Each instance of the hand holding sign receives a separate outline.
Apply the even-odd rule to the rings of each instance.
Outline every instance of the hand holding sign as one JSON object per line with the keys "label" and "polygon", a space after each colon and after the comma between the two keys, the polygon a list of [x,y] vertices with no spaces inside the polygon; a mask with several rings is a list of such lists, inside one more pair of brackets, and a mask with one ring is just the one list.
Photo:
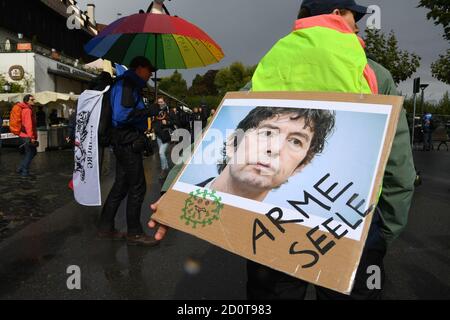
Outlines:
{"label": "hand holding sign", "polygon": [[[168,227],[160,224],[154,220],[152,218],[148,223],[148,227],[152,229],[155,228],[157,228],[155,235],[155,240],[157,240],[159,241],[164,239],[166,234],[168,230]],[[163,197],[162,196],[159,200],[150,206],[150,207],[154,213],[156,213],[160,202]]]}

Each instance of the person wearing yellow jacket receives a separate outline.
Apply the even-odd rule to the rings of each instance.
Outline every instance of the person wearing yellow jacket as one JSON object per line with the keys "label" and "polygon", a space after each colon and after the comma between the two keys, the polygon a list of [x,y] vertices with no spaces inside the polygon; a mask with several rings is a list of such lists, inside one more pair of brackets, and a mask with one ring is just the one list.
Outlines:
{"label": "person wearing yellow jacket", "polygon": [[[279,41],[266,55],[259,64],[252,79],[252,91],[298,91],[333,92],[397,95],[396,88],[389,71],[374,61],[367,58],[364,51],[365,45],[362,39],[357,36],[359,30],[356,23],[368,9],[358,5],[352,0],[305,0],[302,4],[293,32]],[[347,296],[321,287],[316,287],[316,295],[318,299],[380,299],[384,282],[384,271],[383,262],[388,243],[397,237],[406,224],[414,188],[415,172],[409,140],[409,133],[405,112],[403,109],[384,176],[383,187],[355,279],[355,285],[351,295]],[[247,294],[249,299],[304,299],[308,284],[305,282],[253,262],[249,261],[247,267],[248,271]],[[370,289],[367,285],[367,278],[373,274],[367,271],[370,266],[379,266],[381,288]]]}
{"label": "person wearing yellow jacket", "polygon": [[[367,57],[364,51],[364,42],[356,35],[359,31],[356,23],[366,14],[367,8],[356,4],[354,0],[304,0],[299,11],[299,15],[292,32],[277,43],[260,62],[251,81],[243,90],[264,91],[296,91],[339,92],[373,94],[397,95],[397,91],[390,72],[379,64]],[[410,145],[410,140],[405,110],[402,110],[392,148],[385,171],[382,190],[359,267],[356,274],[354,288],[350,297],[321,287],[316,287],[317,299],[380,299],[382,294],[384,275],[383,261],[388,244],[397,238],[406,225],[414,188],[414,182],[416,175]],[[256,263],[248,261],[247,295],[249,299],[304,299],[308,283]],[[377,265],[381,272],[381,289],[370,290],[367,286],[367,278],[372,274],[367,272],[367,267]],[[163,187],[162,192],[166,191],[182,166],[175,166]],[[158,240],[163,238],[167,230],[164,226],[159,226],[155,236]],[[155,227],[157,222],[149,221],[149,227]],[[157,210],[157,203],[151,206],[153,210]]]}

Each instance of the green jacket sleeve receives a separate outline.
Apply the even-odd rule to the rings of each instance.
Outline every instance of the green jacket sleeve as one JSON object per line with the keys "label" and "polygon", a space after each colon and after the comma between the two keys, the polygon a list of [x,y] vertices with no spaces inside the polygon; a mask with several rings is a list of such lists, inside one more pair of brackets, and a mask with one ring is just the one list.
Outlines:
{"label": "green jacket sleeve", "polygon": [[414,191],[414,183],[416,176],[410,144],[410,137],[409,130],[406,118],[406,112],[402,110],[392,148],[385,171],[383,182],[383,188],[378,207],[381,213],[381,217],[384,223],[382,230],[383,236],[388,243],[398,237],[407,224],[409,211]]}
{"label": "green jacket sleeve", "polygon": [[[392,147],[388,160],[383,180],[383,188],[378,205],[381,215],[383,221],[382,234],[385,240],[389,243],[398,237],[407,224],[409,211],[414,191],[414,183],[416,175],[410,143],[410,135],[405,110],[402,109]],[[369,60],[369,64],[374,70],[377,76],[378,81],[379,93],[386,95],[398,95],[395,84],[389,71],[380,65],[373,61]]]}
{"label": "green jacket sleeve", "polygon": [[183,158],[180,164],[176,164],[170,171],[162,187],[161,192],[162,193],[164,193],[168,191],[180,172],[183,168],[184,163],[186,163],[189,159],[190,153],[191,155],[194,151],[195,143],[192,143],[189,148],[191,152],[189,153],[184,153]]}
{"label": "green jacket sleeve", "polygon": [[172,184],[175,180],[178,175],[181,171],[183,167],[183,163],[182,163],[174,166],[170,171],[165,181],[161,190],[162,194],[163,193],[167,192]]}

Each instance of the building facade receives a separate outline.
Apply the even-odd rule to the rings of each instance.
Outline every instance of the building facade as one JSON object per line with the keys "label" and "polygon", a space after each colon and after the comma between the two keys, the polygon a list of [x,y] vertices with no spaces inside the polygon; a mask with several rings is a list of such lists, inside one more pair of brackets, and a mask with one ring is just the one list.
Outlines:
{"label": "building facade", "polygon": [[[87,88],[88,83],[96,76],[95,70],[85,68],[84,63],[94,60],[84,53],[84,44],[97,34],[95,19],[95,7],[89,6],[89,14],[83,13],[74,0],[0,0],[0,78],[11,84],[16,84],[24,88],[24,91],[32,93],[46,91],[52,91],[62,93],[73,93],[78,94]],[[70,29],[67,21],[72,21],[77,27]]]}

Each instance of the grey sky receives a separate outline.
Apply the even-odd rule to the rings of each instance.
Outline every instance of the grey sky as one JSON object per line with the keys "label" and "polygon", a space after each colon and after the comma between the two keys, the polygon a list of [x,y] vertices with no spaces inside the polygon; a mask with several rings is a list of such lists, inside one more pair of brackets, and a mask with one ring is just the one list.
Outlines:
{"label": "grey sky", "polygon": [[[225,53],[225,58],[221,63],[204,68],[189,70],[180,70],[186,80],[190,82],[196,73],[203,74],[210,69],[217,69],[228,65],[235,61],[241,61],[247,65],[255,65],[276,41],[291,31],[301,0],[173,0],[166,3],[171,15],[177,15],[197,25],[209,34],[223,49]],[[360,0],[356,2],[365,5],[378,5],[381,9],[381,21],[382,31],[388,32],[392,29],[396,34],[401,48],[417,53],[422,59],[420,68],[414,77],[420,76],[423,82],[432,84],[427,90],[426,99],[439,100],[445,91],[450,91],[450,86],[444,84],[431,77],[430,66],[450,45],[443,37],[443,28],[436,26],[425,18],[427,10],[416,8],[419,0]],[[139,9],[146,9],[152,1],[148,0],[79,0],[80,5],[84,10],[86,3],[94,3],[96,7],[97,22],[108,24],[117,19],[117,12],[126,15],[137,13]],[[399,89],[405,94],[410,95],[412,90],[412,79],[400,84]],[[366,18],[359,22],[360,29],[364,30],[366,23]],[[160,72],[158,76],[163,76],[171,74],[173,70]]]}

